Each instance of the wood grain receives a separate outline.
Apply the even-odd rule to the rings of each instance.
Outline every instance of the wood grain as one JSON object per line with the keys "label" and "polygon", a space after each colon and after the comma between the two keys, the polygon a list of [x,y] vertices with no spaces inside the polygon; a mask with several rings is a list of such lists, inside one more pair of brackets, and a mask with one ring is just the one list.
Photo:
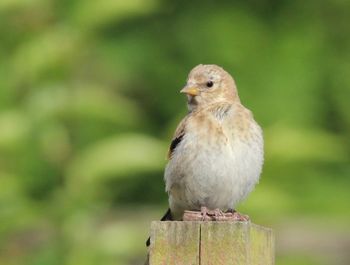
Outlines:
{"label": "wood grain", "polygon": [[188,222],[166,221],[162,222],[158,221],[156,222],[152,222],[151,227],[151,232],[150,257],[149,263],[152,265],[186,265],[199,265],[199,254],[200,222]]}
{"label": "wood grain", "polygon": [[180,221],[160,222],[152,222],[151,228],[150,265],[183,264],[190,265],[194,264],[207,265],[274,265],[274,235],[271,229],[256,225],[249,222],[234,222],[206,221],[201,222],[195,221]]}

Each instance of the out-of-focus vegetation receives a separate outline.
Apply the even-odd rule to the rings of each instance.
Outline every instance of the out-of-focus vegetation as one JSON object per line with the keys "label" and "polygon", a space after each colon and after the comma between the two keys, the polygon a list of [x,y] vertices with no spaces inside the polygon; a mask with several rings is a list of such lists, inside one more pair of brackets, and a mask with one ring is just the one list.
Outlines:
{"label": "out-of-focus vegetation", "polygon": [[350,265],[350,210],[350,157],[350,8],[349,1],[286,1],[258,0],[238,1],[102,0],[98,1],[0,0],[0,265],[42,265],[139,264],[145,257],[144,241],[148,234],[149,222],[160,217],[167,206],[167,197],[164,191],[162,175],[168,143],[176,124],[186,112],[184,97],[178,93],[192,67],[200,63],[218,63],[235,76],[242,102],[251,109],[264,129],[266,142],[266,163],[260,184],[239,210],[249,214],[254,222],[273,227],[277,235],[277,264]]}

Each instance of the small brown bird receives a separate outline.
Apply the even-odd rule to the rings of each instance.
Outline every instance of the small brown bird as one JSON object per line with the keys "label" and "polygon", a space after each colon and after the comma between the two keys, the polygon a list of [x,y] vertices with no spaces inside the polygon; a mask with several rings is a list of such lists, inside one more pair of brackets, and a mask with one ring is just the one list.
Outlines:
{"label": "small brown bird", "polygon": [[238,203],[244,199],[252,190],[259,179],[263,163],[263,137],[261,129],[254,119],[252,113],[241,104],[235,83],[230,74],[217,65],[197,65],[189,74],[186,85],[180,92],[186,94],[189,112],[177,127],[168,154],[169,161],[166,167],[164,177],[169,198],[169,209],[162,220],[181,220],[185,210],[215,210],[219,212],[230,211],[235,214],[238,220],[248,220],[245,216],[240,215],[234,210]]}

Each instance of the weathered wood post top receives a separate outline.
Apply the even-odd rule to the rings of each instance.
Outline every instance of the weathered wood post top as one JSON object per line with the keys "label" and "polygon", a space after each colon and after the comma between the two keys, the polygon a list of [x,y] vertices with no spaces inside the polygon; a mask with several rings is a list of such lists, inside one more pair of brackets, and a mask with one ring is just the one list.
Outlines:
{"label": "weathered wood post top", "polygon": [[205,221],[154,221],[151,225],[151,242],[149,252],[149,265],[156,265],[222,265],[274,265],[274,237],[271,229],[256,225],[249,222],[235,222]]}

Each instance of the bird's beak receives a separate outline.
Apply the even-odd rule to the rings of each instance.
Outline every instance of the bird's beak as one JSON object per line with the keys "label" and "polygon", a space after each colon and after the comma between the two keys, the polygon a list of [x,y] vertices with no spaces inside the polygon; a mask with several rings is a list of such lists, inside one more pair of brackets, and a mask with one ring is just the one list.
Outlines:
{"label": "bird's beak", "polygon": [[184,93],[191,96],[195,96],[199,95],[199,91],[198,88],[194,87],[190,87],[186,86],[180,91],[180,93]]}

